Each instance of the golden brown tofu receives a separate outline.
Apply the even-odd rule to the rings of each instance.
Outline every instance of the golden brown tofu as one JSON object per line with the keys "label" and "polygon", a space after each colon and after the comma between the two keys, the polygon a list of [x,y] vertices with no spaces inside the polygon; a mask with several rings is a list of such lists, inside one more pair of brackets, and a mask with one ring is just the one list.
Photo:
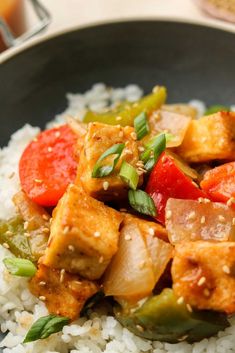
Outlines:
{"label": "golden brown tofu", "polygon": [[235,112],[220,112],[209,116],[205,116],[197,120],[192,120],[186,133],[185,137],[181,146],[176,149],[176,152],[184,159],[188,162],[204,162],[212,160],[235,160]]}
{"label": "golden brown tofu", "polygon": [[182,297],[187,304],[198,309],[205,309],[224,312],[231,314],[235,312],[235,242],[225,242],[221,243],[201,241],[183,243],[176,245],[172,268],[173,290],[178,297]]}
{"label": "golden brown tofu", "polygon": [[[139,155],[138,144],[136,140],[136,135],[133,128],[128,126],[122,127],[119,125],[113,126],[95,122],[97,123],[89,123],[88,132],[85,138],[84,147],[80,157],[80,161],[78,167],[78,174],[76,183],[80,184],[81,183],[86,192],[93,197],[103,201],[123,198],[127,196],[128,186],[120,177],[118,174],[120,170],[121,165],[124,160],[136,168],[136,164],[139,160]],[[120,143],[125,143],[125,147],[119,160],[112,174],[106,177],[100,178],[92,178],[92,172],[95,165],[100,156],[108,149],[115,144],[119,144]],[[113,155],[106,159],[108,164],[112,164]],[[144,178],[140,177],[139,182],[139,186],[140,186]]]}
{"label": "golden brown tofu", "polygon": [[82,279],[76,275],[67,273],[63,270],[58,270],[52,269],[43,265],[40,265],[35,276],[30,280],[29,286],[31,293],[44,301],[50,314],[54,314],[70,318],[72,320],[77,319],[86,301],[98,291],[98,286],[94,283],[90,281]]}
{"label": "golden brown tofu", "polygon": [[122,221],[123,217],[120,213],[87,195],[82,188],[74,185],[70,185],[58,204],[53,213],[53,220],[51,226],[51,233],[48,245],[43,262],[47,266],[54,268],[64,269],[69,272],[79,274],[84,277],[90,279],[97,279],[101,277],[112,257],[116,252],[118,247],[119,231],[120,224]]}

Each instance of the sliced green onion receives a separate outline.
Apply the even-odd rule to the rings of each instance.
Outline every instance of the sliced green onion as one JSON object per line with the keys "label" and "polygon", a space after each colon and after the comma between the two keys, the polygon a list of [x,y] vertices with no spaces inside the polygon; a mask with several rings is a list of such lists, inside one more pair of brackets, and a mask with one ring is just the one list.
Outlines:
{"label": "sliced green onion", "polygon": [[229,112],[230,110],[230,108],[222,105],[216,105],[208,107],[204,115],[209,115],[214,114],[218,112],[223,111]]}
{"label": "sliced green onion", "polygon": [[33,263],[29,260],[20,258],[5,258],[3,261],[4,264],[8,271],[12,274],[18,276],[26,277],[30,277],[34,276],[37,270],[37,269]]}
{"label": "sliced green onion", "polygon": [[150,171],[156,163],[159,157],[166,147],[166,134],[162,133],[151,139],[146,145],[146,150],[142,153],[140,157],[141,159],[144,163],[144,168],[148,171]]}
{"label": "sliced green onion", "polygon": [[[113,171],[118,161],[125,146],[124,142],[119,144],[116,144],[111,147],[108,149],[100,156],[95,165],[92,172],[92,178],[102,178],[102,177],[110,175]],[[116,155],[111,165],[102,165],[101,162],[110,155]]]}
{"label": "sliced green onion", "polygon": [[137,139],[140,140],[149,133],[149,127],[147,119],[147,114],[144,112],[143,112],[137,116],[134,120],[134,125],[135,131],[137,135]]}
{"label": "sliced green onion", "polygon": [[122,179],[128,184],[131,189],[136,190],[138,183],[139,179],[139,175],[137,173],[136,169],[130,164],[125,161],[123,161],[121,167],[120,172],[119,174]]}
{"label": "sliced green onion", "polygon": [[28,332],[23,342],[24,343],[35,341],[39,339],[44,339],[48,337],[52,334],[61,331],[63,327],[69,323],[69,319],[70,318],[53,315],[47,315],[49,316],[42,317],[37,320],[32,326]]}
{"label": "sliced green onion", "polygon": [[157,214],[156,208],[153,200],[147,193],[141,190],[137,190],[135,191],[133,190],[129,190],[128,195],[129,202],[132,208],[139,212],[140,213],[147,215],[154,216],[158,215]]}

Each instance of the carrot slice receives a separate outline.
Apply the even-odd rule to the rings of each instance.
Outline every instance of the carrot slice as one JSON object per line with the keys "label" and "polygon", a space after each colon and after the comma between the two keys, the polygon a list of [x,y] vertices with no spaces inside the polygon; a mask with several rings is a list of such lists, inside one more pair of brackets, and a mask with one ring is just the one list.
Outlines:
{"label": "carrot slice", "polygon": [[76,176],[77,163],[74,154],[74,147],[77,140],[77,136],[68,125],[62,125],[62,126],[41,132],[25,149],[21,157],[19,164],[19,175],[22,188],[26,193],[30,199],[43,206],[55,206],[65,191],[68,184],[74,181]]}

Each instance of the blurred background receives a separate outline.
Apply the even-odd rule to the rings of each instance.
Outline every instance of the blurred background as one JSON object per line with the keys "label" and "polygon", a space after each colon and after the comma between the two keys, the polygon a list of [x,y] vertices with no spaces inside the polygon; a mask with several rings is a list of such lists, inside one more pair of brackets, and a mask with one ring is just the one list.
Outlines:
{"label": "blurred background", "polygon": [[[191,21],[234,30],[235,26],[235,0],[0,0],[0,29],[3,28],[5,22],[8,24],[11,30],[17,37],[26,31],[36,32],[39,28],[40,24],[39,18],[43,19],[46,15],[47,19],[42,27],[46,27],[42,33],[36,35],[45,35],[49,33],[53,33],[57,31],[90,24],[97,22],[114,20],[136,18],[163,18],[177,19],[187,21]],[[0,39],[0,50],[7,49],[1,37]],[[50,15],[50,22],[47,27],[47,23]],[[6,33],[10,39],[10,32]],[[20,41],[13,43],[18,45]],[[44,8],[39,8],[41,4]],[[34,33],[30,33],[30,37]]]}

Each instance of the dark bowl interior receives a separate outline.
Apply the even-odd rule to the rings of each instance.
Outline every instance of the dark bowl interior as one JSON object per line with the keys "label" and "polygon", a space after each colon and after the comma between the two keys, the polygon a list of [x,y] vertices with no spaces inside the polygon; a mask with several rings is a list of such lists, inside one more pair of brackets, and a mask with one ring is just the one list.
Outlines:
{"label": "dark bowl interior", "polygon": [[113,23],[90,27],[70,32],[42,42],[27,49],[10,58],[0,65],[0,145],[6,144],[11,134],[26,122],[42,126],[56,114],[62,111],[66,105],[65,92],[82,92],[90,87],[94,82],[103,82],[115,86],[121,86],[131,83],[137,83],[147,91],[157,84],[166,85],[168,89],[170,102],[187,101],[193,98],[201,99],[209,104],[219,103],[224,104],[235,104],[235,35],[221,30],[191,24],[160,21],[132,21],[134,22]]}

